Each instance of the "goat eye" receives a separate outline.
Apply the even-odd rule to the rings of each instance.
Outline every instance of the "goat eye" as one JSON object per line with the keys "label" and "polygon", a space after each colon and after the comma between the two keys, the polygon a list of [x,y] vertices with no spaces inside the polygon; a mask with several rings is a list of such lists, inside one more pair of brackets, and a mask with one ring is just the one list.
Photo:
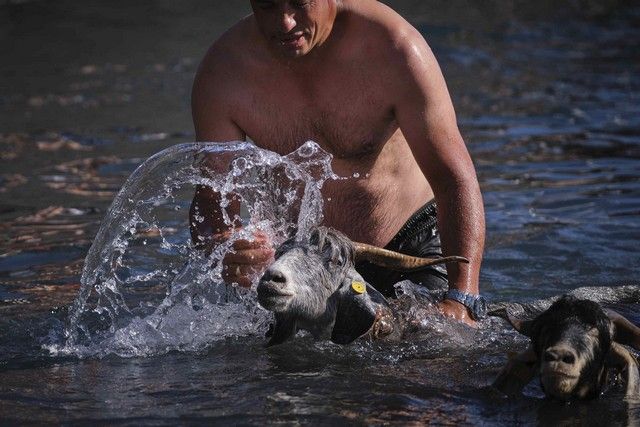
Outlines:
{"label": "goat eye", "polygon": [[332,258],[330,262],[332,266],[339,266],[345,264],[342,261],[342,259],[338,257],[334,257],[336,258]]}

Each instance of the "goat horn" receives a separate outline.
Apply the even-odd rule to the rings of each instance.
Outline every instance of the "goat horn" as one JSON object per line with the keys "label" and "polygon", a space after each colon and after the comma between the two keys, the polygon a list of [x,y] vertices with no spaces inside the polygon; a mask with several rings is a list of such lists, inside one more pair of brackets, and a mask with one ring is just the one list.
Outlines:
{"label": "goat horn", "polygon": [[614,340],[622,344],[628,345],[639,351],[640,349],[640,329],[623,316],[615,311],[607,308],[606,313],[615,326],[614,336]]}
{"label": "goat horn", "polygon": [[415,257],[363,243],[354,242],[355,262],[366,260],[376,265],[399,271],[412,271],[421,269],[432,265],[439,264],[456,262],[469,263],[467,258],[459,256],[451,256],[439,258],[427,258]]}
{"label": "goat horn", "polygon": [[487,314],[490,316],[503,318],[509,322],[513,328],[521,334],[531,338],[532,332],[532,327],[536,319],[526,320],[520,319],[516,317],[510,315],[506,307],[502,307],[497,309],[489,311]]}

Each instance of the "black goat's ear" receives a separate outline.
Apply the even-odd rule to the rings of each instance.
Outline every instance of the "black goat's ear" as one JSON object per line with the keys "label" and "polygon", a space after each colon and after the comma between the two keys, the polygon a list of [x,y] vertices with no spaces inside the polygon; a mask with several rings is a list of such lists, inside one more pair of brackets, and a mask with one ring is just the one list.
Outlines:
{"label": "black goat's ear", "polygon": [[276,312],[275,317],[275,324],[272,331],[271,337],[267,345],[270,346],[280,344],[286,341],[295,335],[297,331],[297,326],[295,320],[289,316],[284,315]]}
{"label": "black goat's ear", "polygon": [[529,320],[525,320],[514,317],[509,314],[506,308],[501,308],[488,312],[488,316],[500,317],[508,321],[515,330],[524,335],[530,338],[532,337],[535,319]]}
{"label": "black goat's ear", "polygon": [[633,399],[640,399],[640,374],[637,361],[633,355],[625,348],[621,345],[615,342],[613,342],[605,360],[607,366],[617,369],[623,372],[625,376],[626,388],[626,398]]}
{"label": "black goat's ear", "polygon": [[612,322],[614,326],[613,340],[621,344],[628,345],[636,350],[640,351],[640,329],[623,316],[615,311],[608,309],[605,311]]}
{"label": "black goat's ear", "polygon": [[331,336],[332,341],[339,344],[348,344],[368,332],[372,326],[376,318],[376,306],[367,292],[367,288],[365,284],[361,282],[354,282],[344,287],[339,292],[336,317]]}

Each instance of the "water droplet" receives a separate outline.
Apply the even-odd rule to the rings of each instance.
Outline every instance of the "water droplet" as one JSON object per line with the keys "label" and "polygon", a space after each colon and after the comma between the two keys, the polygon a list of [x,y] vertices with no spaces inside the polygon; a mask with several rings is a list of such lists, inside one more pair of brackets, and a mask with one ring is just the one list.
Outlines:
{"label": "water droplet", "polygon": [[297,151],[297,153],[302,157],[310,157],[314,155],[318,152],[318,146],[315,142],[311,141],[306,141]]}
{"label": "water droplet", "polygon": [[235,159],[232,164],[232,172],[233,176],[239,176],[249,167],[249,163],[246,158],[242,157]]}

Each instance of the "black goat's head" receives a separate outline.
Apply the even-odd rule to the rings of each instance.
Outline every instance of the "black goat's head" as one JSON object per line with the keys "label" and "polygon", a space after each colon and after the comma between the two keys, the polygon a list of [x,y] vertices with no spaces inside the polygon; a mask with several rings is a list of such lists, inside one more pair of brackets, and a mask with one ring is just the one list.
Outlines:
{"label": "black goat's head", "polygon": [[563,400],[592,398],[598,396],[606,381],[608,368],[623,368],[627,374],[627,395],[638,395],[640,388],[638,377],[638,368],[634,358],[621,344],[629,344],[640,350],[640,330],[617,313],[604,311],[597,303],[566,296],[561,298],[533,320],[522,320],[510,317],[504,309],[490,314],[506,318],[514,328],[531,339],[531,345],[525,352],[513,358],[493,385],[509,393],[520,390],[538,372],[542,387],[547,396]]}

